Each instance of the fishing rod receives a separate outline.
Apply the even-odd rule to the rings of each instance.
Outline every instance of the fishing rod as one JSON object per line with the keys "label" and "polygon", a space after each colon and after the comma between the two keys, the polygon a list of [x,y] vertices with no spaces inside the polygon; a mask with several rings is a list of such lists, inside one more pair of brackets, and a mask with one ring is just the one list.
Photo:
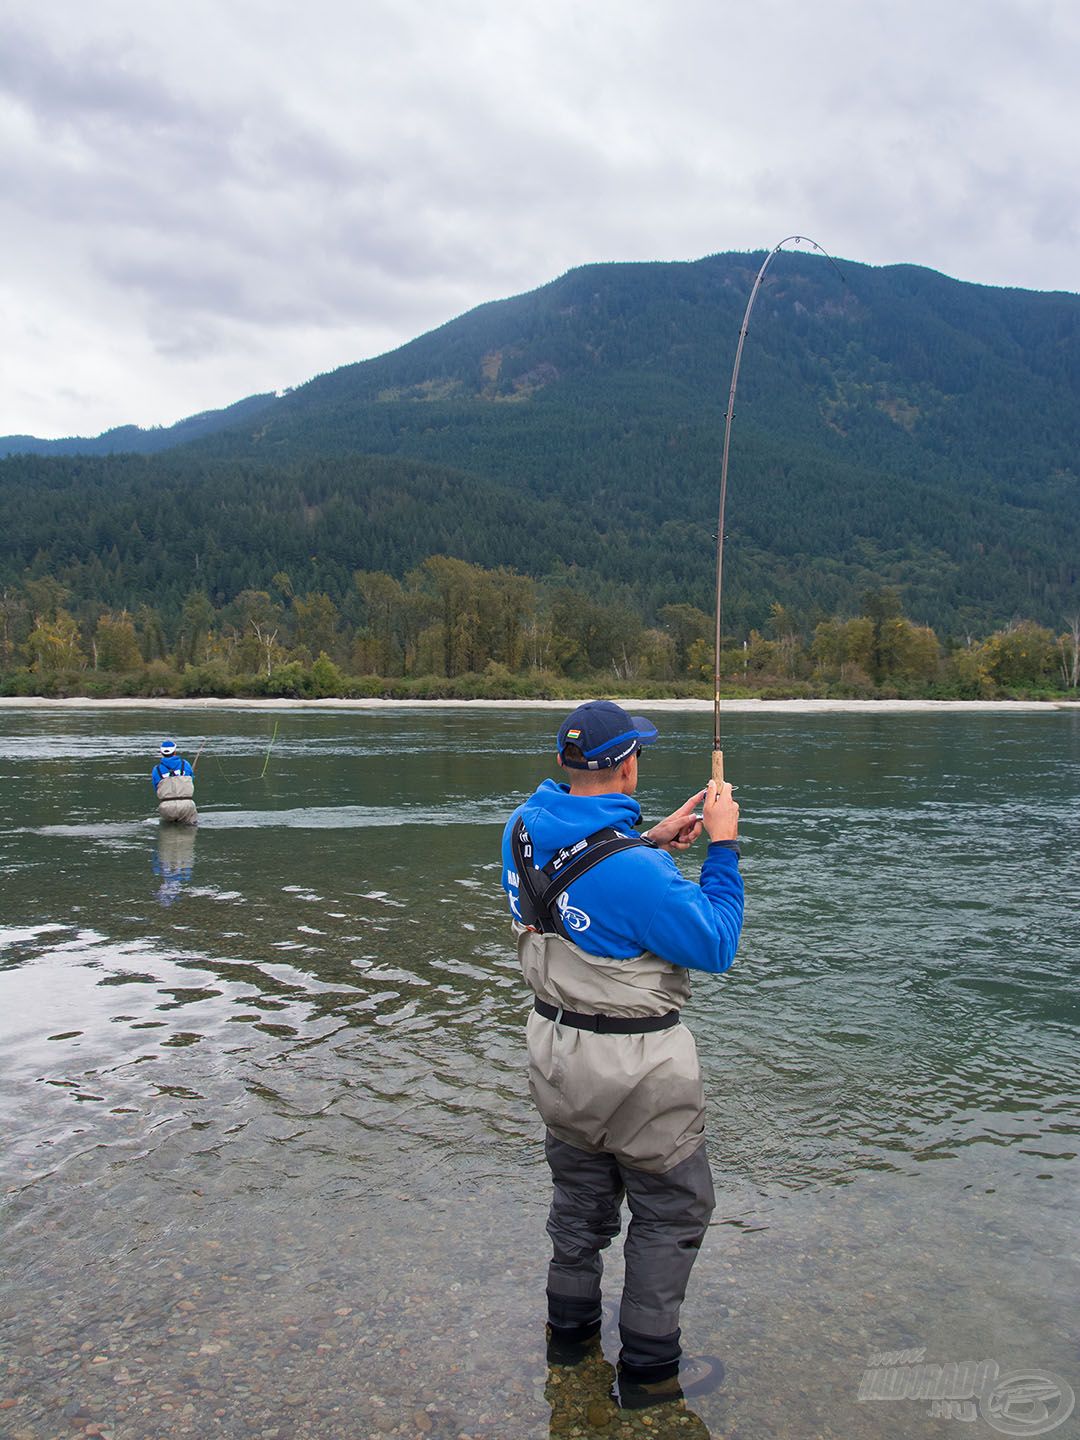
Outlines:
{"label": "fishing rod", "polygon": [[743,349],[748,332],[750,315],[766,271],[773,258],[789,243],[807,243],[827,259],[843,280],[843,275],[832,256],[810,237],[799,235],[790,235],[779,242],[767,255],[758,272],[748,300],[738,338],[725,417],[717,533],[714,674],[714,716],[712,777],[719,788],[724,782],[723,757],[721,729],[720,684],[722,633],[722,587],[724,530],[730,441],[736,390]]}

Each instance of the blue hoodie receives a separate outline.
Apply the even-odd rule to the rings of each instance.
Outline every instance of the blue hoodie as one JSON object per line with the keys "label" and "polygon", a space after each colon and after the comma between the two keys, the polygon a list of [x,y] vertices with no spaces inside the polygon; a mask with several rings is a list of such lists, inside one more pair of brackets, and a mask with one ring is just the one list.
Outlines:
{"label": "blue hoodie", "polygon": [[177,753],[167,757],[163,757],[154,768],[151,775],[151,782],[156,792],[156,787],[166,775],[173,774],[184,776],[193,776],[193,769],[190,763]]}
{"label": "blue hoodie", "polygon": [[[564,920],[576,944],[590,954],[629,959],[647,950],[676,965],[720,974],[734,961],[743,919],[743,885],[736,852],[722,841],[710,844],[698,885],[685,879],[668,853],[645,846],[635,847],[606,858],[571,884],[567,892]],[[522,816],[534,847],[535,864],[543,868],[557,851],[609,825],[628,832],[640,821],[640,806],[632,797],[618,793],[571,796],[568,786],[549,779],[513,814],[504,831],[502,843],[503,883],[514,917],[520,920],[517,876],[511,842],[513,824]]]}

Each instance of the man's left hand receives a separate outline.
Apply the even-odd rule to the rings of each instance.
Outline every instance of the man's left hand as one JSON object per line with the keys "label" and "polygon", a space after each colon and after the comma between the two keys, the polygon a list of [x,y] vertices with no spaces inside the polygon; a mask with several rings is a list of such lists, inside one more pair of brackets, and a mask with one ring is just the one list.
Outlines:
{"label": "man's left hand", "polygon": [[694,813],[707,793],[703,790],[693,795],[673,813],[650,828],[647,833],[649,839],[659,848],[669,852],[688,850],[702,832],[702,821]]}

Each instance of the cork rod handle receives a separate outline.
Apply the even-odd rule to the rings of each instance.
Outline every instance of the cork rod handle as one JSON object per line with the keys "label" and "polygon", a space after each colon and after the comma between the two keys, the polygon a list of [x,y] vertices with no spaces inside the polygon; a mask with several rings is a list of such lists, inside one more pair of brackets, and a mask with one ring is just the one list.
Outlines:
{"label": "cork rod handle", "polygon": [[715,782],[718,789],[723,786],[724,782],[723,750],[715,749],[712,753],[712,778]]}

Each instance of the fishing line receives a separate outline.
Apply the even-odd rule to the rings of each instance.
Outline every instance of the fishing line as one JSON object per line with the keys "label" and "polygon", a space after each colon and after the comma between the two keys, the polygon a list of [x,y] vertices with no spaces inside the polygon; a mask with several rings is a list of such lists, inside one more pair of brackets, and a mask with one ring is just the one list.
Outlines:
{"label": "fishing line", "polygon": [[274,729],[269,743],[264,761],[263,769],[260,774],[260,779],[265,778],[272,748],[278,734],[279,722],[275,719]]}
{"label": "fishing line", "polygon": [[[231,776],[223,761],[214,751],[210,750],[206,753],[215,763],[221,777],[229,785],[244,784],[243,777],[237,778]],[[260,773],[260,779],[265,778],[272,749],[279,733],[279,721],[275,719],[275,724]],[[208,742],[205,738],[201,743],[192,766],[194,772],[199,758]]]}
{"label": "fishing line", "polygon": [[809,236],[791,235],[780,241],[767,255],[758,272],[748,300],[738,338],[725,417],[717,531],[714,674],[714,715],[712,777],[719,788],[724,782],[723,757],[721,727],[720,685],[722,631],[722,589],[724,529],[730,440],[736,390],[743,349],[748,332],[750,315],[766,271],[773,258],[788,243],[807,243],[827,259],[845,284],[844,276],[833,257]]}
{"label": "fishing line", "polygon": [[242,778],[238,779],[232,777],[220,757],[214,752],[209,752],[221,776],[227,784],[232,785],[244,783]]}

